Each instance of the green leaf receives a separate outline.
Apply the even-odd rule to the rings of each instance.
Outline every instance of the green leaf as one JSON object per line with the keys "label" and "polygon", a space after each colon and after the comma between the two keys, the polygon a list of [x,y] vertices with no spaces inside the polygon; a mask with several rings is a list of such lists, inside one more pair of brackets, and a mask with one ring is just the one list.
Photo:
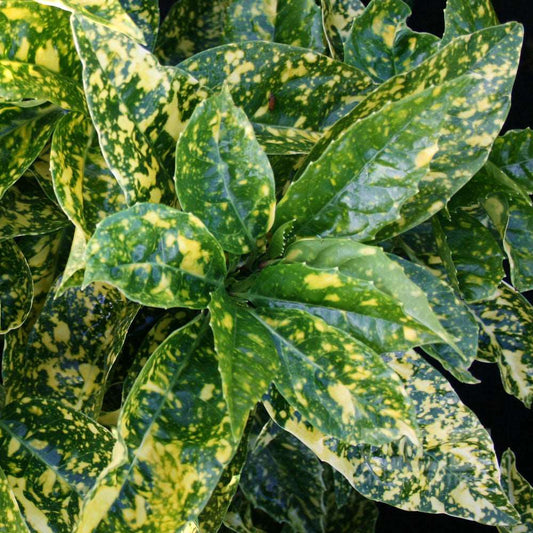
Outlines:
{"label": "green leaf", "polygon": [[516,467],[516,459],[514,454],[509,448],[503,452],[500,468],[502,474],[501,479],[502,485],[512,503],[520,515],[520,524],[509,528],[498,528],[500,533],[526,533],[533,530],[533,488],[530,484],[518,471]]}
{"label": "green leaf", "polygon": [[[281,126],[288,126],[315,131],[328,127],[362,100],[363,94],[373,87],[371,79],[359,70],[311,51],[282,44],[256,41],[239,44],[229,44],[200,53],[182,62],[180,66],[198,79],[200,83],[214,90],[225,84],[229,89],[236,105],[242,108],[253,123]],[[272,95],[276,100],[272,110]]]}
{"label": "green leaf", "polygon": [[58,207],[48,199],[39,186],[30,179],[23,178],[7,190],[0,202],[0,241],[25,235],[38,235],[56,231],[68,225],[68,221]]}
{"label": "green leaf", "polygon": [[324,503],[325,487],[322,477],[322,465],[315,455],[297,439],[273,424],[272,425],[262,432],[249,454],[241,479],[241,489],[254,506],[264,511],[279,523],[287,523],[290,527],[290,531],[301,533],[324,533],[324,521],[325,507]]}
{"label": "green leaf", "polygon": [[[311,150],[313,146],[320,138],[320,133],[292,127],[277,126],[254,123],[253,125],[256,138],[262,149],[269,155],[283,155],[306,154]],[[276,101],[274,96],[268,98],[273,98],[272,102],[274,106]]]}
{"label": "green leaf", "polygon": [[522,187],[529,194],[533,194],[533,131],[528,128],[521,130],[513,130],[509,131],[504,135],[496,139],[489,157],[489,160],[493,163],[503,172]]}
{"label": "green leaf", "polygon": [[110,433],[88,417],[54,400],[41,398],[23,398],[9,404],[0,411],[0,466],[4,471],[24,517],[32,532],[46,532],[70,533],[76,520],[81,500],[93,485],[101,471],[110,461],[114,440]]}
{"label": "green leaf", "polygon": [[321,0],[323,23],[324,31],[325,35],[331,55],[335,58],[343,59],[344,43],[348,38],[354,19],[362,14],[365,8],[364,4],[359,0]]}
{"label": "green leaf", "polygon": [[[126,9],[131,7],[132,1],[128,0],[124,2],[125,6],[121,0],[34,0],[44,5],[51,5],[84,17],[93,22],[104,25],[117,32],[124,34],[133,39],[143,44],[149,44],[155,37],[152,33],[157,27],[157,22],[151,24],[147,31],[147,27],[139,28],[135,22],[146,16],[142,9],[154,12],[155,8],[150,5],[153,3],[148,0],[144,0],[140,3],[134,4],[139,12],[132,18]],[[152,16],[148,15],[151,19],[156,17]]]}
{"label": "green leaf", "polygon": [[331,327],[321,319],[296,309],[273,309],[259,308],[253,314],[270,332],[280,358],[281,368],[274,380],[276,387],[292,406],[300,411],[305,418],[325,432],[351,442],[386,443],[405,435],[411,442],[417,442],[416,425],[412,420],[411,408],[399,379],[388,369],[379,356],[367,346],[338,329]]}
{"label": "green leaf", "polygon": [[478,325],[474,315],[448,284],[431,273],[429,269],[393,255],[388,257],[400,264],[406,276],[421,289],[428,300],[430,308],[436,315],[441,325],[447,332],[449,337],[456,339],[455,348],[447,344],[424,345],[423,350],[439,361],[452,375],[463,382],[472,383],[479,382],[467,371],[476,357],[478,349]]}
{"label": "green leaf", "polygon": [[0,333],[5,333],[21,326],[27,317],[31,308],[33,296],[33,284],[30,270],[25,258],[15,241],[11,239],[0,241]]}
{"label": "green leaf", "polygon": [[462,95],[467,84],[463,79],[445,86],[437,95],[434,89],[430,88],[416,95],[386,105],[369,116],[355,122],[330,143],[317,160],[308,165],[290,187],[278,206],[276,219],[277,225],[294,219],[296,234],[302,236],[348,236],[356,240],[367,240],[375,236],[380,229],[398,220],[402,205],[417,193],[420,181],[428,174],[433,157],[439,150],[440,137],[450,109],[458,97]]}
{"label": "green leaf", "polygon": [[268,389],[279,368],[279,361],[275,346],[270,337],[268,330],[251,314],[247,308],[231,298],[222,288],[212,295],[209,307],[211,315],[210,325],[213,331],[224,396],[227,404],[233,433],[237,441],[240,437],[250,411]]}
{"label": "green leaf", "polygon": [[465,213],[456,211],[451,213],[451,218],[439,217],[445,238],[444,245],[448,247],[460,289],[467,303],[488,299],[494,296],[505,274],[502,263],[503,257],[498,244],[490,231],[474,218]]}
{"label": "green leaf", "polygon": [[195,520],[208,501],[224,469],[232,459],[237,447],[232,440],[229,419],[222,393],[222,388],[211,337],[205,320],[197,320],[169,337],[153,354],[137,379],[123,407],[118,426],[119,442],[123,443],[115,460],[88,495],[75,533],[141,530],[165,533],[174,532],[191,520]]}
{"label": "green leaf", "polygon": [[402,379],[415,408],[422,439],[422,450],[412,449],[402,441],[378,447],[361,444],[353,446],[322,433],[307,422],[279,398],[273,397],[264,404],[278,424],[301,440],[323,461],[327,462],[344,475],[355,489],[364,496],[406,510],[433,513],[444,513],[490,525],[510,525],[516,522],[517,515],[499,484],[499,472],[493,445],[488,434],[474,415],[460,400],[448,382],[432,367],[413,351],[403,354],[388,354],[386,361]]}
{"label": "green leaf", "polygon": [[175,64],[195,54],[214,47],[226,44],[256,40],[271,41],[312,49],[321,52],[325,51],[322,40],[321,11],[313,0],[280,0],[274,3],[267,0],[182,0],[173,5],[161,26],[156,52],[164,64]]}
{"label": "green leaf", "polygon": [[398,74],[413,69],[427,58],[437,51],[439,40],[435,35],[414,32],[407,27],[406,21],[411,13],[409,6],[400,0],[373,0],[362,14],[356,19],[351,27],[349,36],[344,45],[344,62],[364,71],[377,83],[381,83]]}
{"label": "green leaf", "polygon": [[174,160],[175,143],[186,122],[197,103],[207,96],[206,90],[200,88],[196,80],[179,69],[160,66],[156,58],[143,47],[125,36],[80,16],[73,16],[73,26],[76,45],[84,66],[83,76],[88,105],[105,159],[123,190],[129,204],[141,201],[171,203],[175,200],[172,179]]}
{"label": "green leaf", "polygon": [[454,38],[461,35],[470,34],[482,29],[498,25],[499,22],[490,0],[447,0],[444,12],[445,22],[445,29],[442,41],[443,45],[447,44]]}
{"label": "green leaf", "polygon": [[141,203],[104,219],[98,226],[87,246],[84,286],[94,281],[105,281],[119,288],[129,299],[145,305],[165,308],[183,306],[197,309],[207,307],[211,292],[221,285],[226,273],[225,259],[219,243],[208,231],[200,220],[193,215],[181,212],[164,205]]}
{"label": "green leaf", "polygon": [[0,522],[3,526],[2,533],[31,533],[21,515],[20,510],[13,493],[2,469],[0,467]]}
{"label": "green leaf", "polygon": [[2,198],[6,191],[20,178],[43,149],[51,133],[55,122],[60,118],[62,111],[53,105],[45,105],[29,107],[20,107],[0,104],[0,160],[2,171],[0,178],[0,198]]}
{"label": "green leaf", "polygon": [[481,360],[497,363],[505,390],[519,399],[528,407],[532,406],[533,398],[533,312],[531,304],[523,297],[509,286],[503,282],[492,300],[487,300],[470,306],[478,318],[480,325],[480,352],[478,356]]}
{"label": "green leaf", "polygon": [[61,297],[57,295],[59,280],[48,296],[45,304],[28,338],[25,354],[25,367],[19,371],[23,376],[24,386],[14,394],[18,397],[24,395],[56,398],[91,416],[96,416],[99,412],[103,398],[105,382],[110,369],[122,347],[126,333],[137,311],[137,306],[129,302],[115,289],[100,283],[91,285],[83,291],[75,288],[66,290]]}
{"label": "green leaf", "polygon": [[273,223],[275,206],[275,186],[273,174],[267,157],[258,144],[251,125],[243,111],[235,106],[228,92],[223,90],[221,94],[208,98],[197,107],[177,143],[175,180],[176,188],[181,207],[199,217],[218,240],[225,251],[235,254],[243,254],[257,249],[257,241],[265,235]]}
{"label": "green leaf", "polygon": [[83,231],[76,227],[74,233],[67,262],[63,271],[59,285],[56,290],[56,297],[62,296],[67,289],[72,288],[79,288],[83,283],[85,264],[85,255],[87,242],[83,232]]}

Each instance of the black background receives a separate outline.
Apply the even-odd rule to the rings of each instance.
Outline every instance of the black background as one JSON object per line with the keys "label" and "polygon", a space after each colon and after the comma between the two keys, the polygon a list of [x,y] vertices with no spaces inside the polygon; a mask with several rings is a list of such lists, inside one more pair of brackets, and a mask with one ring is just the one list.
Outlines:
{"label": "black background", "polygon": [[[530,459],[533,449],[533,414],[531,410],[526,409],[522,403],[503,390],[497,368],[493,365],[475,363],[472,368],[472,373],[482,381],[479,385],[465,385],[458,382],[446,372],[440,369],[450,381],[462,399],[478,416],[483,424],[490,432],[499,458],[506,448],[510,448],[516,453],[518,470],[533,484],[533,463]],[[511,110],[503,130],[533,127],[533,0],[491,0],[501,22],[516,20],[525,26],[525,39],[517,79],[513,90]],[[405,512],[384,504],[379,504],[380,512],[376,533],[398,533],[409,532],[454,533],[497,532],[496,528],[481,525],[443,515],[433,515],[422,513]],[[413,13],[408,23],[414,30],[427,31],[442,36],[444,23],[443,14],[446,0],[413,0]],[[172,4],[172,0],[160,0],[161,12],[163,17]]]}

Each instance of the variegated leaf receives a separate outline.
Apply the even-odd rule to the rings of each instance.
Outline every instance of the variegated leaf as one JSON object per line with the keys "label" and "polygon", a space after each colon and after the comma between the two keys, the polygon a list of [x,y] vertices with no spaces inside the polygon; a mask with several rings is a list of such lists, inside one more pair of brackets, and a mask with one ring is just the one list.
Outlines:
{"label": "variegated leaf", "polygon": [[26,363],[25,350],[28,335],[41,311],[48,293],[58,272],[57,271],[58,256],[65,236],[64,231],[60,231],[42,236],[28,236],[18,239],[18,244],[22,251],[30,268],[33,285],[33,300],[30,313],[21,327],[6,334],[4,338],[4,349],[2,355],[2,376],[8,399],[12,399],[12,394],[24,386],[21,371]]}
{"label": "variegated leaf", "polygon": [[124,443],[117,450],[117,456],[87,497],[75,533],[142,530],[149,532],[168,533],[177,531],[189,521],[195,521],[215,488],[224,469],[232,459],[237,447],[232,439],[228,414],[224,400],[211,336],[206,321],[200,319],[174,333],[154,352],[137,379],[124,405],[118,426],[119,439]]}
{"label": "variegated leaf", "polygon": [[394,262],[387,258],[380,248],[367,246],[345,239],[305,239],[292,244],[283,263],[267,267],[242,288],[242,296],[259,306],[300,308],[320,317],[330,324],[347,332],[379,353],[445,340],[453,344],[455,340],[445,332],[431,309],[425,296]]}
{"label": "variegated leaf", "polygon": [[85,264],[85,255],[87,242],[83,231],[78,227],[76,227],[74,233],[71,244],[69,255],[58,286],[55,292],[55,297],[62,296],[67,289],[72,288],[79,288],[83,283]]}
{"label": "variegated leaf", "polygon": [[469,373],[468,369],[476,357],[478,349],[478,326],[474,315],[448,284],[431,273],[429,269],[398,257],[390,255],[388,256],[401,265],[405,274],[414,283],[419,286],[428,300],[430,307],[438,318],[440,323],[446,330],[449,336],[456,339],[455,348],[447,344],[440,344],[424,345],[422,349],[439,361],[443,366],[447,370],[459,380],[469,383],[475,383],[479,381]]}
{"label": "variegated leaf", "polygon": [[0,241],[25,235],[38,235],[53,232],[68,225],[68,221],[56,204],[52,203],[37,184],[30,179],[23,178],[7,190],[0,202]]}
{"label": "variegated leaf", "polygon": [[44,105],[29,107],[21,107],[0,104],[0,160],[2,171],[0,178],[0,199],[6,191],[20,178],[43,149],[51,133],[55,122],[60,118],[62,111],[54,105]]}
{"label": "variegated leaf", "polygon": [[279,360],[275,345],[271,339],[268,331],[249,311],[245,306],[231,298],[222,288],[212,295],[209,307],[211,315],[210,325],[214,335],[215,345],[222,382],[224,397],[227,403],[233,432],[237,441],[240,437],[250,411],[268,389],[279,368]]}
{"label": "variegated leaf", "polygon": [[496,139],[491,152],[488,159],[493,163],[503,172],[522,187],[529,194],[533,194],[533,131],[527,128],[523,130],[513,130],[509,131],[504,135]]}
{"label": "variegated leaf", "polygon": [[242,107],[252,123],[282,126],[289,126],[314,131],[318,131],[332,124],[362,100],[364,93],[374,87],[370,78],[357,69],[308,50],[281,44],[258,41],[239,44],[230,44],[202,52],[181,63],[180,67],[186,70],[211,89],[216,89],[226,83],[237,106]]}
{"label": "variegated leaf", "polygon": [[98,135],[103,154],[110,168],[123,190],[129,204],[141,201],[171,203],[175,200],[172,179],[175,143],[186,122],[197,103],[207,96],[207,92],[199,86],[196,80],[179,69],[161,66],[153,55],[143,47],[126,36],[80,16],[73,16],[73,26],[76,45],[84,66],[83,75],[89,110]]}
{"label": "variegated leaf", "polygon": [[2,524],[2,532],[5,533],[31,533],[22,517],[22,516],[14,495],[1,467],[0,469],[0,524]]}
{"label": "variegated leaf", "polygon": [[365,497],[407,510],[434,513],[444,513],[490,525],[513,525],[518,517],[499,484],[499,471],[492,442],[488,434],[475,416],[459,399],[448,382],[432,367],[413,351],[403,354],[389,354],[386,358],[390,367],[401,377],[415,407],[422,438],[422,450],[415,450],[402,441],[378,447],[361,444],[353,446],[322,433],[307,422],[279,398],[273,397],[264,404],[277,423],[297,437],[315,452],[320,459],[327,462],[344,475],[355,489]]}
{"label": "variegated leaf", "polygon": [[9,239],[0,241],[0,333],[5,333],[22,325],[29,313],[32,305],[33,293],[33,285],[31,272],[24,256],[14,240]]}
{"label": "variegated leaf", "polygon": [[503,282],[493,299],[470,305],[477,316],[480,327],[479,351],[478,358],[482,360],[497,363],[505,390],[520,399],[527,407],[531,406],[533,399],[533,310],[531,304],[517,292]]}
{"label": "variegated leaf", "polygon": [[164,308],[175,307],[206,308],[209,301],[211,292],[221,285],[226,273],[225,257],[219,243],[208,231],[200,220],[193,215],[159,204],[141,203],[104,219],[98,226],[87,246],[84,286],[94,281],[105,281],[117,287],[130,299],[145,305]]}
{"label": "variegated leaf", "polygon": [[23,398],[4,407],[0,412],[0,465],[18,502],[21,511],[31,531],[37,533],[49,532],[70,533],[76,521],[82,499],[95,482],[97,477],[110,460],[114,439],[110,433],[91,419],[55,400],[40,398]]}
{"label": "variegated leaf", "polygon": [[278,225],[293,219],[296,233],[301,236],[348,236],[355,240],[370,240],[381,229],[399,220],[402,205],[417,194],[420,182],[429,174],[431,161],[439,150],[439,144],[443,129],[450,111],[455,102],[471,84],[461,79],[447,85],[437,92],[432,88],[387,105],[343,130],[327,147],[315,161],[308,165],[289,188],[277,208],[276,221]]}
{"label": "variegated leaf", "polygon": [[362,14],[365,8],[364,4],[359,0],[321,0],[322,14],[324,31],[325,35],[331,55],[335,58],[343,59],[344,43],[349,35],[354,19]]}
{"label": "variegated leaf", "polygon": [[235,106],[228,91],[223,90],[221,94],[212,97],[199,104],[177,143],[175,180],[178,197],[182,208],[200,218],[221,244],[224,250],[237,255],[256,250],[258,241],[267,233],[273,223],[275,206],[275,186],[273,174],[267,157],[258,144],[251,125],[243,111]]}
{"label": "variegated leaf", "polygon": [[351,27],[349,36],[344,45],[344,61],[349,64],[364,71],[377,83],[381,83],[398,74],[413,69],[438,50],[439,40],[436,36],[426,33],[418,33],[411,30],[407,27],[406,21],[411,13],[410,7],[401,0],[374,0],[354,22]]}
{"label": "variegated leaf", "polygon": [[[321,135],[317,132],[291,127],[261,124],[256,123],[252,125],[258,142],[267,155],[292,155],[307,154],[319,139]],[[275,107],[275,98],[274,96],[273,104]]]}
{"label": "variegated leaf", "polygon": [[312,49],[319,52],[324,52],[324,45],[322,41],[321,14],[320,8],[311,0],[279,0],[275,2],[267,0],[182,0],[174,4],[162,24],[157,44],[156,55],[166,64],[175,64],[195,54],[220,45],[256,40],[271,41]]}
{"label": "variegated leaf", "polygon": [[279,523],[287,523],[290,527],[290,531],[297,533],[324,533],[325,495],[326,488],[322,478],[323,468],[316,455],[289,433],[272,424],[267,430],[261,433],[249,455],[241,479],[240,486],[247,498],[255,507],[264,511]]}
{"label": "variegated leaf", "polygon": [[49,295],[38,319],[29,334],[25,352],[25,365],[20,371],[24,385],[18,391],[12,391],[12,396],[41,396],[58,399],[91,416],[96,416],[100,410],[106,380],[110,369],[120,351],[129,326],[137,311],[137,306],[131,303],[117,290],[101,283],[92,284],[83,291],[76,288],[66,290],[61,297],[57,295],[58,281]]}
{"label": "variegated leaf", "polygon": [[470,34],[482,29],[498,25],[499,22],[490,0],[447,0],[444,13],[445,19],[445,29],[442,44],[446,45],[454,38],[461,35]]}
{"label": "variegated leaf", "polygon": [[514,454],[509,448],[502,455],[501,466],[501,480],[503,488],[507,493],[510,500],[520,515],[520,523],[512,527],[505,527],[498,528],[500,533],[530,533],[533,529],[533,488],[529,482],[519,473],[516,467],[516,459]]}
{"label": "variegated leaf", "polygon": [[399,379],[382,361],[380,357],[367,346],[338,329],[332,327],[319,318],[297,309],[275,309],[259,308],[253,314],[270,333],[278,351],[281,367],[274,380],[276,387],[292,406],[300,411],[305,418],[327,433],[352,443],[366,442],[375,444],[389,442],[405,436],[412,442],[417,443],[416,425],[407,397]]}

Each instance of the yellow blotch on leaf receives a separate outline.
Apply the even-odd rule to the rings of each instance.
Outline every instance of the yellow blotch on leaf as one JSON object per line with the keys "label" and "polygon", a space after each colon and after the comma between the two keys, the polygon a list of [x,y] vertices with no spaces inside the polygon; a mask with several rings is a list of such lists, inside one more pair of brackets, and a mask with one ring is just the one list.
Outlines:
{"label": "yellow blotch on leaf", "polygon": [[426,166],[430,163],[438,149],[438,145],[434,143],[434,145],[427,147],[419,152],[415,159],[415,164],[417,168],[422,168]]}
{"label": "yellow blotch on leaf", "polygon": [[313,274],[309,274],[304,278],[304,282],[309,289],[315,290],[319,290],[332,287],[342,287],[343,283],[338,274],[334,273],[330,273],[324,272],[325,273]]}

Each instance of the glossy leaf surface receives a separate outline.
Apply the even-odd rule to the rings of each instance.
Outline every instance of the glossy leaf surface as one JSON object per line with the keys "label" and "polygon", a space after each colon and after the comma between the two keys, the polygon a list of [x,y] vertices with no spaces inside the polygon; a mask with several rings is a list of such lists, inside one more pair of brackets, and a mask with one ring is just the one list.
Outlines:
{"label": "glossy leaf surface", "polygon": [[361,15],[365,8],[364,4],[359,0],[321,0],[322,14],[324,31],[325,35],[331,55],[336,58],[343,59],[344,42],[347,40],[352,25],[355,18]]}
{"label": "glossy leaf surface", "polygon": [[405,436],[412,442],[417,442],[416,424],[414,423],[407,397],[399,380],[370,348],[339,330],[328,325],[321,319],[296,309],[270,309],[260,308],[254,314],[269,331],[280,356],[280,371],[273,383],[292,406],[300,411],[305,418],[328,434],[335,435],[349,442],[385,443]]}
{"label": "glossy leaf surface", "polygon": [[117,531],[141,528],[145,531],[174,532],[191,520],[195,520],[207,502],[223,471],[234,455],[237,446],[232,440],[229,420],[211,338],[205,321],[198,320],[169,337],[154,353],[134,384],[123,408],[118,427],[119,440],[123,443],[112,465],[100,479],[86,499],[76,533]]}
{"label": "glossy leaf surface", "polygon": [[100,472],[110,460],[114,440],[110,433],[86,416],[54,400],[39,398],[23,398],[4,407],[0,412],[0,464],[16,497],[22,513],[30,529],[35,532],[49,531],[69,533],[75,524],[82,498],[93,485]]}
{"label": "glossy leaf surface", "polygon": [[29,533],[29,530],[22,516],[14,495],[10,487],[7,479],[2,469],[0,467],[0,522],[5,533]]}
{"label": "glossy leaf surface", "polygon": [[514,524],[518,517],[499,484],[499,471],[492,443],[488,434],[472,412],[463,405],[447,381],[417,354],[409,352],[405,354],[387,355],[388,363],[402,379],[415,408],[422,437],[422,450],[418,452],[401,441],[381,447],[364,445],[352,446],[319,432],[285,404],[274,398],[265,405],[278,424],[297,437],[315,452],[320,459],[327,462],[344,475],[356,490],[365,496],[407,510],[448,514],[492,525]]}
{"label": "glossy leaf surface", "polygon": [[177,143],[175,180],[178,197],[182,208],[200,218],[221,244],[225,251],[236,254],[247,253],[256,249],[258,240],[266,234],[273,222],[275,205],[275,187],[273,174],[267,157],[258,144],[251,125],[243,111],[235,106],[228,92],[223,92],[204,101],[196,109]]}
{"label": "glossy leaf surface", "polygon": [[499,22],[490,0],[470,0],[466,2],[461,0],[447,0],[444,13],[445,17],[445,30],[443,38],[443,44],[446,44],[455,37],[466,34],[470,34],[482,29],[498,25]]}
{"label": "glossy leaf surface", "polygon": [[87,263],[84,281],[85,286],[94,281],[105,281],[117,287],[130,299],[146,305],[165,308],[178,307],[205,308],[209,301],[209,293],[222,284],[226,271],[225,259],[221,247],[198,218],[163,205],[142,203],[108,217],[100,224],[87,246]]}

